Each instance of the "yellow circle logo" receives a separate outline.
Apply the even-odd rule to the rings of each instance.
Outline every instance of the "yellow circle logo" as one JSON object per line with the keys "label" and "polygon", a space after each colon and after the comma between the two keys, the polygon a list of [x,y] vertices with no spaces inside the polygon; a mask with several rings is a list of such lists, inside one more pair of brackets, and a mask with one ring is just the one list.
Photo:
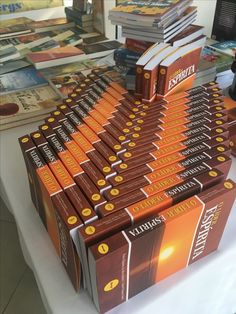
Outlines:
{"label": "yellow circle logo", "polygon": [[29,140],[29,138],[26,138],[26,137],[22,139],[21,142],[24,143],[28,142]]}
{"label": "yellow circle logo", "polygon": [[71,99],[67,99],[66,102],[69,103],[73,101]]}
{"label": "yellow circle logo", "polygon": [[149,79],[150,78],[150,74],[149,73],[145,73],[144,76],[145,79]]}
{"label": "yellow circle logo", "polygon": [[115,156],[110,156],[109,159],[109,161],[113,162],[117,160],[117,157]]}
{"label": "yellow circle logo", "polygon": [[221,121],[217,120],[216,123],[218,125],[222,125],[224,123]]}
{"label": "yellow circle logo", "polygon": [[134,112],[138,112],[140,110],[137,108],[133,108],[132,111]]}
{"label": "yellow circle logo", "polygon": [[130,121],[131,122],[127,122],[126,125],[130,127],[131,126],[134,124]]}
{"label": "yellow circle logo", "polygon": [[76,92],[80,92],[83,91],[79,88],[80,89],[76,89]]}
{"label": "yellow circle logo", "polygon": [[123,169],[127,169],[128,167],[128,165],[124,163],[122,163],[121,165],[120,163],[120,168]]}
{"label": "yellow circle logo", "polygon": [[136,105],[140,105],[142,103],[139,101],[135,101],[134,104]]}
{"label": "yellow circle logo", "polygon": [[43,130],[47,130],[49,127],[46,125],[44,125],[40,128]]}
{"label": "yellow circle logo", "polygon": [[125,152],[127,153],[124,153],[124,156],[128,158],[132,156],[133,155],[129,152]]}
{"label": "yellow circle logo", "polygon": [[140,131],[141,129],[141,127],[135,127],[134,130],[136,131]]}
{"label": "yellow circle logo", "polygon": [[119,140],[122,141],[126,139],[126,137],[124,136],[119,136]]}
{"label": "yellow circle logo", "polygon": [[103,168],[103,172],[108,173],[111,171],[111,168],[107,166]]}
{"label": "yellow circle logo", "polygon": [[98,194],[93,194],[92,197],[91,197],[93,201],[99,201],[101,198],[102,197]]}
{"label": "yellow circle logo", "polygon": [[64,105],[61,105],[60,108],[61,109],[65,109],[68,108]]}
{"label": "yellow circle logo", "polygon": [[138,125],[139,124],[142,124],[144,121],[141,119],[137,120]]}
{"label": "yellow circle logo", "polygon": [[215,85],[215,82],[210,82],[209,85]]}
{"label": "yellow circle logo", "polygon": [[110,192],[110,193],[112,196],[116,196],[119,195],[119,190],[117,189],[112,189]]}
{"label": "yellow circle logo", "polygon": [[60,111],[55,111],[53,114],[56,116],[60,115]]}
{"label": "yellow circle logo", "polygon": [[104,186],[106,183],[106,181],[102,179],[101,179],[97,181],[98,186]]}
{"label": "yellow circle logo", "polygon": [[41,136],[40,133],[36,133],[32,136],[35,138],[39,138]]}
{"label": "yellow circle logo", "polygon": [[219,106],[218,107],[217,105],[216,110],[221,110],[223,108]]}
{"label": "yellow circle logo", "polygon": [[224,158],[226,157],[221,156],[217,157],[217,160],[221,162],[223,162],[227,159]]}
{"label": "yellow circle logo", "polygon": [[210,171],[209,174],[211,177],[216,177],[218,175],[216,171]]}
{"label": "yellow circle logo", "polygon": [[216,148],[218,149],[217,150],[221,152],[224,152],[225,150],[225,148],[220,146]]}
{"label": "yellow circle logo", "polygon": [[50,122],[50,123],[55,121],[55,119],[54,118],[50,118],[46,121]]}
{"label": "yellow circle logo", "polygon": [[230,141],[229,144],[230,147],[233,147],[234,146],[234,142],[232,141]]}
{"label": "yellow circle logo", "polygon": [[123,129],[124,134],[125,133],[129,133],[130,130],[128,128],[124,128],[126,129]]}
{"label": "yellow circle logo", "polygon": [[222,133],[224,131],[222,129],[218,128],[216,130],[217,133]]}
{"label": "yellow circle logo", "polygon": [[127,145],[130,147],[135,147],[137,145],[133,142],[131,142]]}
{"label": "yellow circle logo", "polygon": [[98,246],[98,251],[99,253],[104,255],[105,254],[109,251],[109,248],[107,244],[103,243]]}
{"label": "yellow circle logo", "polygon": [[112,211],[114,209],[114,205],[111,203],[107,203],[105,206],[105,210],[110,211]]}
{"label": "yellow circle logo", "polygon": [[167,72],[166,71],[165,69],[161,69],[160,72],[161,75],[163,75]]}
{"label": "yellow circle logo", "polygon": [[89,227],[86,227],[85,232],[87,235],[91,235],[95,233],[96,230],[95,227],[91,226],[87,226]]}
{"label": "yellow circle logo", "polygon": [[82,211],[82,215],[85,217],[87,217],[91,215],[91,209],[87,208],[84,208]]}
{"label": "yellow circle logo", "polygon": [[223,140],[223,138],[219,137],[217,137],[216,140],[218,142],[222,142]]}
{"label": "yellow circle logo", "polygon": [[119,280],[117,279],[115,279],[111,281],[105,285],[104,290],[106,292],[108,292],[114,289],[118,286],[119,282]]}
{"label": "yellow circle logo", "polygon": [[71,97],[76,97],[77,95],[78,94],[75,93],[71,94]]}
{"label": "yellow circle logo", "polygon": [[68,223],[68,224],[72,225],[76,223],[77,221],[77,217],[75,216],[70,216],[67,221]]}
{"label": "yellow circle logo", "polygon": [[220,94],[214,94],[211,96],[216,97],[220,96],[218,95]]}
{"label": "yellow circle logo", "polygon": [[212,101],[215,103],[219,103],[221,101],[217,100]]}
{"label": "yellow circle logo", "polygon": [[216,113],[216,117],[222,117],[222,114],[220,113]]}
{"label": "yellow circle logo", "polygon": [[121,176],[116,176],[115,179],[116,182],[122,182],[123,181],[123,177]]}
{"label": "yellow circle logo", "polygon": [[131,136],[134,138],[138,138],[140,135],[137,133],[135,133]]}
{"label": "yellow circle logo", "polygon": [[212,91],[218,91],[218,89],[217,88],[213,88]]}
{"label": "yellow circle logo", "polygon": [[146,116],[148,114],[144,112],[142,112],[141,111],[140,116]]}
{"label": "yellow circle logo", "polygon": [[140,74],[142,73],[142,68],[140,68],[138,67],[136,71],[139,75]]}
{"label": "yellow circle logo", "polygon": [[121,145],[114,145],[114,149],[116,150],[120,150],[121,149]]}
{"label": "yellow circle logo", "polygon": [[134,119],[136,117],[134,116],[136,115],[133,114],[129,115],[130,120],[131,119]]}
{"label": "yellow circle logo", "polygon": [[144,109],[148,109],[150,107],[147,105],[143,105],[142,109],[143,108]]}
{"label": "yellow circle logo", "polygon": [[224,184],[225,188],[230,189],[232,189],[233,188],[233,184],[230,182],[226,181]]}

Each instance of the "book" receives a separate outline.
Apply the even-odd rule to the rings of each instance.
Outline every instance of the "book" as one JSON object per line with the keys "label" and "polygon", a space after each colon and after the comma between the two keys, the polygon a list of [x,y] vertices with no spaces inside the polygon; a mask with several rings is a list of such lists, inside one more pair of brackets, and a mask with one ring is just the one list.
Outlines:
{"label": "book", "polygon": [[154,42],[147,42],[139,40],[135,40],[130,38],[126,38],[125,45],[126,48],[132,51],[139,53],[144,53],[150,46],[154,44]]}
{"label": "book", "polygon": [[143,68],[152,57],[157,54],[168,46],[168,44],[158,43],[156,43],[147,50],[140,58],[137,62],[136,65],[136,84],[135,82],[136,88],[136,94],[138,95],[142,95],[143,87]]}
{"label": "book", "polygon": [[33,20],[29,18],[23,17],[18,18],[9,19],[2,21],[1,19],[0,32],[0,38],[17,36],[18,35],[22,34],[31,33],[32,31],[29,25]]}
{"label": "book", "polygon": [[[40,69],[59,65],[73,62],[81,60],[86,58],[84,52],[81,50],[75,47],[70,46],[72,47],[64,47],[56,48],[39,52],[33,52],[28,54],[27,57],[28,61],[35,65],[36,69]],[[82,58],[78,58],[81,57],[82,54]]]}
{"label": "book", "polygon": [[0,66],[0,75],[15,71],[29,66],[31,65],[30,63],[24,60],[12,60],[14,61],[9,61],[5,63],[6,64]]}
{"label": "book", "polygon": [[65,7],[65,13],[69,21],[71,19],[69,18],[78,19],[76,20],[84,22],[88,21],[92,21],[93,19],[93,18],[92,14],[86,14],[86,9],[85,11],[77,9],[78,8],[72,7]]}
{"label": "book", "polygon": [[164,59],[170,55],[178,49],[175,47],[170,46],[166,46],[163,50],[160,51],[151,58],[146,64],[143,69],[142,78],[142,98],[147,100],[150,101],[154,99],[156,95],[158,82],[158,73],[159,65],[162,61]]}
{"label": "book", "polygon": [[114,60],[116,63],[117,64],[124,64],[125,62],[129,62],[133,64],[134,66],[134,68],[137,61],[138,61],[141,56],[141,54],[136,52],[130,51],[129,49],[125,48],[119,48],[114,51]]}
{"label": "book", "polygon": [[75,46],[83,43],[83,39],[81,38],[79,34],[74,34],[73,32],[73,34],[69,36],[61,41],[60,42],[61,46]]}
{"label": "book", "polygon": [[225,54],[229,56],[235,57],[236,55],[236,40],[232,40],[230,41],[226,41],[218,43],[211,44],[209,47],[221,53]]}
{"label": "book", "polygon": [[205,60],[209,62],[210,62],[216,66],[216,70],[218,74],[219,73],[226,71],[230,69],[233,62],[233,57],[223,54],[214,50],[209,47],[204,47],[202,51],[202,53],[201,57]]}
{"label": "book", "polygon": [[58,103],[59,97],[57,93],[49,86],[45,86],[12,93],[1,96],[0,115],[0,124],[2,128],[6,128],[8,123],[11,123],[38,116],[43,116],[41,115],[46,114],[55,109],[55,108]]}
{"label": "book", "polygon": [[60,93],[61,98],[65,98],[68,97],[69,94],[73,93],[73,91],[79,83],[83,81],[85,78],[85,76],[80,72],[73,72],[75,73],[70,73],[53,77],[54,78],[49,79],[49,84],[59,93]]}
{"label": "book", "polygon": [[55,30],[69,28],[74,26],[74,24],[73,22],[69,22],[66,18],[53,18],[55,19],[50,19],[37,21],[30,23],[29,26],[30,27],[35,30],[33,31],[37,33]]}
{"label": "book", "polygon": [[54,49],[60,47],[59,41],[58,43],[56,40],[49,38],[48,39],[44,41],[40,44],[36,44],[35,46],[30,48],[31,52],[39,52],[47,50]]}
{"label": "book", "polygon": [[150,1],[139,1],[141,2],[134,1],[126,1],[111,10],[110,10],[109,14],[110,18],[114,17],[118,18],[122,17],[125,18],[129,18],[130,20],[143,21],[148,21],[150,26],[151,26],[153,22],[160,22],[166,18],[172,15],[173,20],[183,12],[186,7],[190,5],[191,1],[186,0],[166,1],[161,1],[159,0],[154,2]]}
{"label": "book", "polygon": [[157,33],[155,29],[151,29],[153,30],[142,28],[144,29],[135,29],[128,27],[122,26],[122,35],[125,37],[142,40],[142,37],[144,41],[154,42],[158,42],[156,41],[163,42],[167,42],[169,41],[175,36],[184,30],[188,26],[194,22],[196,18],[196,16],[192,16],[188,19],[187,19],[182,23],[177,26],[177,27],[173,28],[167,32],[161,33]]}
{"label": "book", "polygon": [[[221,238],[236,195],[236,188],[235,183],[231,180],[226,180],[201,193],[197,196],[193,196],[175,205],[129,227],[91,246],[88,251],[89,267],[92,285],[94,303],[98,311],[103,313],[124,302],[161,280],[201,259],[217,249]],[[106,270],[109,266],[109,272]]]}
{"label": "book", "polygon": [[185,90],[191,88],[194,80],[199,61],[202,48],[205,42],[206,37],[202,36],[204,37],[194,42],[181,47],[161,62],[159,68],[157,90],[157,94],[161,96],[165,96],[171,93],[171,94]]}
{"label": "book", "polygon": [[93,44],[86,45],[82,46],[83,45],[76,46],[79,47],[84,52],[87,57],[92,58],[97,58],[105,56],[109,54],[115,50],[116,49],[122,46],[123,45],[119,42],[115,40],[107,40],[109,41],[105,41]]}
{"label": "book", "polygon": [[23,69],[5,74],[0,76],[0,89],[1,95],[7,94],[13,92],[22,91],[31,88],[35,87],[34,88],[43,86],[48,85],[47,79],[46,81],[39,72],[33,68],[26,68],[28,69]]}
{"label": "book", "polygon": [[0,63],[3,63],[7,61],[16,59],[20,57],[20,54],[18,50],[12,45],[7,45],[7,46],[0,48]]}
{"label": "book", "polygon": [[72,9],[78,10],[78,12],[85,13],[87,10],[87,1],[85,0],[73,0],[73,7],[70,9],[74,10]]}
{"label": "book", "polygon": [[169,41],[170,44],[176,47],[178,47],[186,44],[192,41],[202,35],[203,35],[204,27],[196,25],[189,25],[189,26],[175,36],[170,40]]}

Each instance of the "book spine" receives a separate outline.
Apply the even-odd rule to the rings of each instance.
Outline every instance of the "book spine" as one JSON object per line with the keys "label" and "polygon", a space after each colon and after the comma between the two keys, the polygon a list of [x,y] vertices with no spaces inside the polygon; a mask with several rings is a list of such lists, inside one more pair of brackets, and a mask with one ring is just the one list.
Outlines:
{"label": "book spine", "polygon": [[157,91],[157,95],[164,95],[164,92],[166,83],[168,68],[161,65],[159,66],[158,75]]}
{"label": "book spine", "polygon": [[150,101],[154,98],[156,93],[157,79],[157,73],[158,69],[156,66],[156,68],[150,71],[148,70],[143,70],[143,82],[142,86],[143,90],[142,95],[143,99]]}

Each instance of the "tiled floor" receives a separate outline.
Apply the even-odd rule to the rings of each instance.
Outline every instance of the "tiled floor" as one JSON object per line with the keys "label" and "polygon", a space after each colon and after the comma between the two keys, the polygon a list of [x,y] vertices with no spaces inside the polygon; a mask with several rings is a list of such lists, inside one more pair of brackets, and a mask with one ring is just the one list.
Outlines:
{"label": "tiled floor", "polygon": [[0,200],[0,313],[3,314],[46,314],[34,276],[32,272],[25,262],[22,254],[20,245],[19,243],[17,231],[13,216],[10,213],[1,199]]}

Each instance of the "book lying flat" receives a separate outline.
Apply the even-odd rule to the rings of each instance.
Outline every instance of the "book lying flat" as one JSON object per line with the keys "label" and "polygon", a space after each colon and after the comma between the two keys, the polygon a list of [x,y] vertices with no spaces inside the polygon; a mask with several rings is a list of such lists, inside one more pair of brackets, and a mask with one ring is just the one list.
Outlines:
{"label": "book lying flat", "polygon": [[236,40],[232,40],[230,41],[226,41],[218,43],[212,44],[209,47],[221,53],[225,54],[229,56],[235,57],[236,53]]}
{"label": "book lying flat", "polygon": [[48,67],[55,66],[72,62],[79,61],[79,56],[83,55],[83,56],[85,60],[85,55],[83,51],[75,47],[59,47],[61,48],[56,48],[39,52],[29,53],[27,56],[28,61],[35,65],[36,69],[40,69]]}
{"label": "book lying flat", "polygon": [[36,21],[29,24],[30,29],[31,28],[37,33],[53,30],[55,30],[72,27],[74,26],[74,24],[73,22],[69,22],[66,18],[54,18],[56,19],[51,19]]}
{"label": "book lying flat", "polygon": [[175,36],[169,41],[172,46],[178,47],[186,44],[192,41],[202,35],[203,35],[204,27],[196,25],[189,25],[189,26]]}
{"label": "book lying flat", "polygon": [[53,110],[58,103],[59,97],[57,93],[49,86],[42,86],[44,87],[35,88],[25,91],[20,91],[5,95],[1,96],[0,115],[0,123],[1,129],[6,124],[22,120],[41,115],[48,113]]}
{"label": "book lying flat", "polygon": [[31,88],[39,87],[43,86],[48,85],[48,81],[44,79],[40,73],[33,68],[32,67],[30,68],[24,69],[13,72],[6,74],[0,76],[0,89],[1,95],[7,94],[13,92],[22,91]]}

